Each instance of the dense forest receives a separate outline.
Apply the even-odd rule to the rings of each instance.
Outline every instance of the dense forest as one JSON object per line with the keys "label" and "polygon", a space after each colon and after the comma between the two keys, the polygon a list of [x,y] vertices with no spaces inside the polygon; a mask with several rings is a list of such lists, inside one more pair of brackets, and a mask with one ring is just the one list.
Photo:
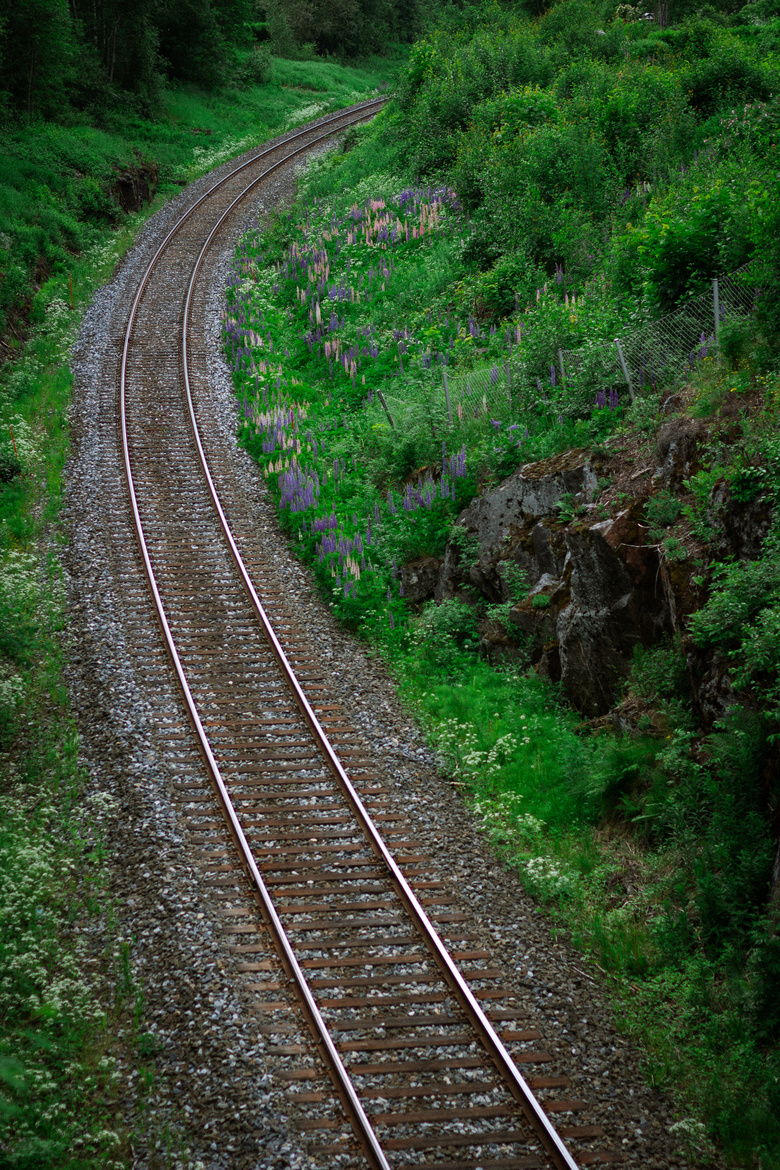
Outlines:
{"label": "dense forest", "polygon": [[[0,332],[5,362],[0,378],[0,748],[20,763],[0,846],[13,912],[55,972],[71,888],[59,888],[52,873],[72,852],[81,873],[85,830],[99,866],[100,827],[84,830],[51,808],[78,804],[79,778],[56,645],[63,612],[45,607],[33,583],[36,550],[58,513],[67,436],[67,352],[83,305],[151,210],[190,179],[300,119],[389,87],[388,108],[303,176],[295,205],[242,239],[224,306],[223,339],[237,394],[240,440],[262,468],[285,530],[337,616],[388,666],[458,789],[507,863],[604,976],[621,1022],[644,1047],[651,1083],[676,1092],[680,1149],[699,1164],[780,1168],[779,951],[780,498],[780,3],[667,0],[649,6],[581,1],[423,5],[417,0],[145,0],[141,3],[23,0],[0,19]],[[2,939],[21,974],[0,989],[0,1150],[25,1135],[15,1165],[55,1166],[69,1139],[58,1121],[42,1127],[34,1071],[44,1067],[74,1111],[62,1071],[71,1058],[89,1062],[106,1032],[142,1008],[127,982],[105,1020],[46,1021],[39,1045],[26,1003],[46,988]],[[490,535],[490,510],[505,484],[525,475],[551,492],[544,510],[518,516],[511,539]],[[33,821],[52,891],[45,919],[27,879],[25,803],[43,782],[55,794]],[[116,1092],[106,1071],[96,1072],[85,1125],[98,1133]],[[705,322],[683,356],[664,351],[677,323],[700,309]],[[631,376],[616,363],[615,337],[641,354]],[[78,1164],[104,1165],[99,1143]],[[96,867],[86,901],[101,906]]]}
{"label": "dense forest", "polygon": [[[0,66],[3,80],[0,95],[8,111],[62,121],[80,111],[89,111],[91,117],[103,122],[112,103],[130,94],[146,112],[158,107],[165,83],[178,82],[213,88],[228,81],[238,65],[237,51],[253,44],[268,47],[281,54],[321,54],[349,60],[384,51],[388,44],[410,43],[421,32],[423,7],[419,0],[289,0],[272,0],[267,4],[244,0],[111,0],[87,3],[82,0],[32,0],[12,5],[0,22]],[[262,63],[268,59],[260,55],[254,69],[262,81]]]}

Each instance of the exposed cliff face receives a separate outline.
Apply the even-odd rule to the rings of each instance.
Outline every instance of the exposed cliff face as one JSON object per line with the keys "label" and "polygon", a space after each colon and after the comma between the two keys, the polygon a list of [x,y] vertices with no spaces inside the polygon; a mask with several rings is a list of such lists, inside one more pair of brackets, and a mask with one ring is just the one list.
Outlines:
{"label": "exposed cliff face", "polygon": [[[508,566],[515,565],[526,577],[527,594],[511,610],[511,620],[530,649],[531,660],[542,673],[562,682],[566,695],[586,715],[595,716],[608,711],[628,670],[635,644],[653,642],[671,627],[657,548],[643,546],[641,529],[628,509],[605,521],[598,516],[592,500],[598,492],[598,460],[584,451],[570,451],[559,457],[522,468],[495,489],[472,502],[456,522],[475,536],[479,555],[471,564],[463,555],[464,542],[450,541],[435,591],[436,598],[468,597],[469,587],[492,601],[511,600]],[[557,506],[568,496],[573,508],[584,508],[583,519],[563,524]],[[491,657],[503,655],[486,639],[482,646]]]}
{"label": "exposed cliff face", "polygon": [[[516,637],[486,627],[480,649],[493,661],[527,657],[539,672],[561,683],[568,700],[589,719],[606,714],[619,697],[637,645],[650,646],[673,632],[685,636],[685,618],[705,600],[701,574],[712,556],[757,557],[772,516],[766,501],[741,504],[730,496],[724,482],[712,488],[707,516],[712,539],[705,551],[692,534],[689,543],[703,555],[672,556],[646,520],[647,501],[661,490],[685,496],[685,481],[701,467],[700,452],[707,435],[701,422],[679,417],[661,427],[655,446],[638,456],[639,470],[624,474],[625,491],[599,498],[599,474],[614,472],[617,456],[608,451],[592,453],[579,449],[523,468],[469,504],[455,524],[464,532],[448,542],[443,563],[428,557],[404,567],[404,584],[413,600],[457,598],[467,603],[513,601],[510,616]],[[725,660],[716,654],[703,655],[689,645],[688,658],[692,681],[705,723],[718,719],[735,699]]]}

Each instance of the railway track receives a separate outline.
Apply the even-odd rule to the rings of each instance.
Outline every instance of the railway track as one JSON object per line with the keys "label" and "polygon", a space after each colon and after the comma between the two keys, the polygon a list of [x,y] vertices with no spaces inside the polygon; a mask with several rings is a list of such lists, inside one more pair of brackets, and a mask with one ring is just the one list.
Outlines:
{"label": "railway track", "polygon": [[[175,224],[157,251],[137,288],[122,346],[119,392],[121,454],[137,541],[161,631],[203,764],[203,779],[178,781],[177,793],[204,878],[225,902],[239,966],[256,1005],[314,1158],[323,1165],[432,1166],[445,1170],[583,1166],[622,1160],[606,1144],[601,1126],[577,1123],[587,1104],[567,1096],[567,1077],[556,1075],[539,1030],[515,1001],[421,850],[344,711],[330,700],[323,665],[289,610],[271,569],[252,548],[252,518],[232,494],[225,452],[209,448],[204,386],[209,258],[248,198],[283,167],[376,111],[381,102],[365,103],[289,135],[215,183]],[[303,1012],[312,1044],[288,1043],[293,1012]],[[267,959],[270,940],[278,958]]]}

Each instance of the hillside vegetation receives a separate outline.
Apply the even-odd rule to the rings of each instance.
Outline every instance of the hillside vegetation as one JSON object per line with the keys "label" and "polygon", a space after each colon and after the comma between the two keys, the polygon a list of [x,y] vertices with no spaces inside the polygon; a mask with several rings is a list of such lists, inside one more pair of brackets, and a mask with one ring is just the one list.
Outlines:
{"label": "hillside vegetation", "polygon": [[[777,495],[780,490],[777,432],[780,350],[779,21],[766,3],[659,27],[628,6],[614,13],[578,0],[565,0],[534,20],[494,6],[453,15],[413,49],[392,105],[339,156],[311,166],[295,211],[242,241],[225,307],[225,344],[242,413],[240,435],[278,496],[281,520],[339,616],[386,658],[462,792],[509,863],[608,976],[620,1016],[646,1047],[648,1076],[677,1095],[680,1145],[704,1164],[780,1166],[780,980],[773,869],[777,848],[777,744],[780,731]],[[579,356],[643,329],[712,290],[712,278],[735,270],[751,312],[727,313],[682,359],[649,361],[629,390],[618,368],[598,381],[598,366],[559,366],[558,350]],[[581,625],[583,644],[606,647],[598,692],[565,656],[564,641],[590,550],[623,581],[629,549],[655,625],[643,624],[644,594],[636,593],[631,627]],[[479,524],[497,487],[521,467],[527,484],[559,485],[542,510],[493,538]],[[557,570],[540,575],[542,535]]]}

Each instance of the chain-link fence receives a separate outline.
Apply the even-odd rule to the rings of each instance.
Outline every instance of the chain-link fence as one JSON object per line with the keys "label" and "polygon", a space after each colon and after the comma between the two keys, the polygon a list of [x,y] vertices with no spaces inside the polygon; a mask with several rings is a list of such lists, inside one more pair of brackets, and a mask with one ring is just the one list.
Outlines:
{"label": "chain-link fence", "polygon": [[423,420],[436,430],[453,426],[463,431],[517,421],[530,401],[556,412],[570,409],[577,414],[596,405],[613,405],[626,391],[631,399],[645,391],[684,376],[697,360],[713,352],[721,324],[737,315],[748,315],[753,309],[756,290],[749,285],[750,264],[713,282],[712,291],[695,298],[671,314],[611,341],[600,339],[575,349],[560,349],[549,354],[550,376],[545,385],[526,365],[521,345],[508,350],[504,359],[478,369],[456,374],[443,365],[398,381],[398,386],[370,398],[374,410],[387,417],[398,432]]}
{"label": "chain-link fence", "polygon": [[674,312],[610,342],[603,341],[574,350],[561,349],[556,356],[560,375],[564,382],[580,392],[590,392],[591,396],[605,396],[619,385],[626,387],[632,400],[647,387],[654,387],[679,377],[692,368],[697,359],[706,357],[716,346],[720,326],[731,317],[750,314],[754,305],[756,291],[748,287],[749,264],[714,281],[711,292],[696,297]]}

